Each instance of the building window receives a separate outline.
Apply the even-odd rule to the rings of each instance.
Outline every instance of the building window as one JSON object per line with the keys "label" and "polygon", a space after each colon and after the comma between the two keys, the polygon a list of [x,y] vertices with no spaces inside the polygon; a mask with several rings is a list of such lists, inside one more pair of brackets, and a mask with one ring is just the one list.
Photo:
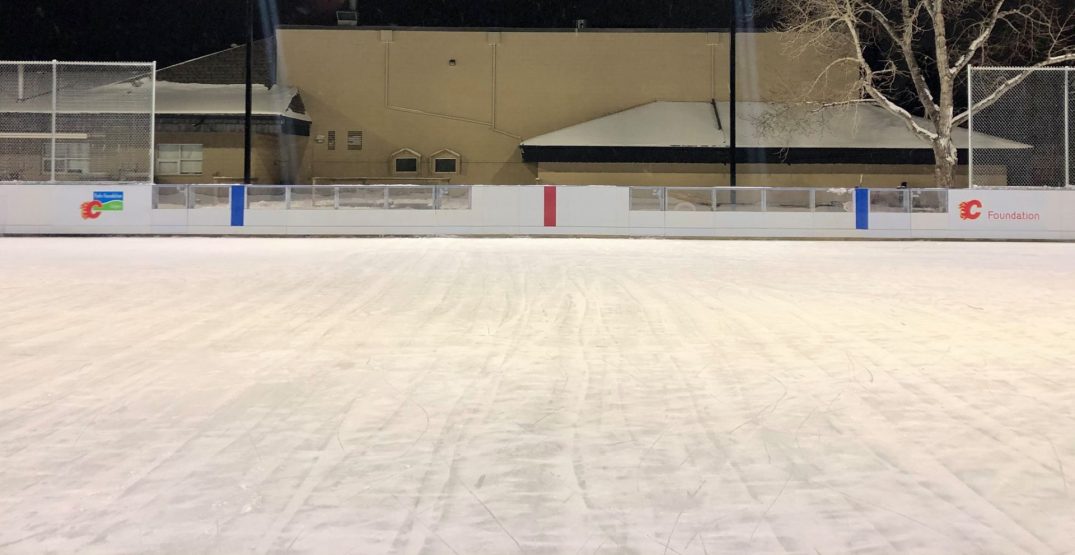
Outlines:
{"label": "building window", "polygon": [[333,129],[332,131],[328,131],[328,139],[327,146],[328,150],[336,150],[336,133]]}
{"label": "building window", "polygon": [[203,144],[162,144],[158,146],[157,175],[201,175],[203,170]]}
{"label": "building window", "polygon": [[[55,173],[84,174],[89,173],[89,156],[90,144],[86,142],[76,143],[55,143]],[[52,158],[50,154],[50,145],[46,145],[42,164],[44,172],[51,173],[52,167]]]}
{"label": "building window", "polygon": [[417,175],[419,170],[421,155],[410,149],[403,149],[393,154],[391,158],[391,169],[394,174],[405,175]]}
{"label": "building window", "polygon": [[457,167],[458,161],[453,158],[439,158],[434,160],[434,173],[457,173]]}
{"label": "building window", "polygon": [[363,144],[363,131],[348,131],[347,136],[347,146],[348,150],[362,150]]}
{"label": "building window", "polygon": [[457,153],[451,150],[445,149],[433,155],[433,174],[456,174],[460,173],[461,156]]}

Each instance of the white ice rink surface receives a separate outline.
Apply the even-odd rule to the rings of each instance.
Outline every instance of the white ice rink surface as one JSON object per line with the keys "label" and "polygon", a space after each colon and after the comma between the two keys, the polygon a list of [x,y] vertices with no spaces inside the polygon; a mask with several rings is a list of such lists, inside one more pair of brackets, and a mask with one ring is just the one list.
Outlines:
{"label": "white ice rink surface", "polygon": [[554,239],[390,239],[0,238],[0,553],[88,553],[621,554],[1071,553],[1075,544],[1075,244],[762,242]]}

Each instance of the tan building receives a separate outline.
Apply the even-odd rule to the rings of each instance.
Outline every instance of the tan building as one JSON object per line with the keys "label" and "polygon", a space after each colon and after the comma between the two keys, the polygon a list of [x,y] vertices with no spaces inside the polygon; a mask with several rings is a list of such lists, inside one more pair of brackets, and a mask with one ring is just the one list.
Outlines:
{"label": "tan building", "polygon": [[[311,122],[310,140],[296,147],[303,152],[296,173],[302,182],[377,182],[433,180],[473,184],[553,183],[558,184],[719,185],[728,184],[728,35],[720,32],[643,30],[531,30],[308,28],[283,27],[277,33],[280,80],[300,90]],[[932,152],[893,117],[873,106],[834,109],[822,114],[794,108],[804,97],[820,103],[846,98],[855,78],[852,68],[831,72],[819,83],[816,78],[831,61],[830,57],[788,55],[791,36],[780,33],[741,34],[737,155],[741,185],[867,186],[932,186]],[[965,134],[956,139],[965,146]]]}
{"label": "tan building", "polygon": [[[155,180],[160,183],[236,183],[243,179],[245,91],[245,47],[237,47],[162,69],[157,72],[157,120]],[[280,183],[297,182],[302,178],[293,171],[299,166],[295,149],[302,148],[310,129],[310,118],[306,115],[301,96],[295,88],[281,84],[277,78],[275,42],[271,40],[256,41],[253,53],[252,174],[256,183]]]}
{"label": "tan building", "polygon": [[[731,153],[728,50],[729,34],[704,30],[552,30],[327,27],[281,27],[274,38],[256,43],[253,172],[256,183],[314,183],[593,184],[695,186],[728,185]],[[761,186],[933,186],[932,151],[897,119],[876,106],[861,104],[818,110],[817,104],[847,99],[857,76],[853,67],[839,67],[817,78],[840,52],[809,52],[790,57],[797,36],[774,32],[740,34],[736,123],[738,184]],[[243,171],[244,48],[238,47],[158,70],[155,180],[162,183],[239,182]],[[1019,144],[976,133],[975,145],[999,148],[1026,148]],[[990,168],[997,185],[1004,185],[1004,169]],[[39,152],[21,165],[40,169]],[[964,149],[969,139],[963,130],[954,139]]]}
{"label": "tan building", "polygon": [[[453,183],[532,183],[540,181],[540,163],[524,161],[521,144],[530,138],[655,101],[696,101],[727,100],[727,34],[701,31],[671,32],[652,30],[591,30],[583,31],[322,28],[281,28],[277,33],[282,80],[299,88],[313,123],[300,175],[310,179],[373,177],[450,179]],[[741,100],[793,99],[805,80],[812,78],[826,63],[790,65],[782,54],[783,38],[780,34],[749,34],[758,68],[778,68],[742,80]],[[714,184],[718,168],[690,166],[658,169],[644,164],[627,173],[650,174],[653,183],[682,172],[692,173]],[[362,150],[329,149],[324,140],[331,134],[363,133]],[[455,173],[437,172],[438,157],[459,155]],[[596,174],[590,182],[608,182]]]}

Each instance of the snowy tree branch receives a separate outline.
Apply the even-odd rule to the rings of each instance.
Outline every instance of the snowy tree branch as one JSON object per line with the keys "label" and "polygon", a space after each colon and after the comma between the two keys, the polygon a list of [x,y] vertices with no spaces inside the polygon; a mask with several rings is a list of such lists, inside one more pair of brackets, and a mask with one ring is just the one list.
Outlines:
{"label": "snowy tree branch", "polygon": [[[1075,15],[1064,21],[1050,0],[759,0],[760,5],[781,16],[785,29],[813,37],[806,44],[822,44],[826,36],[837,35],[849,38],[851,52],[838,54],[839,63],[854,63],[858,68],[857,88],[859,99],[826,103],[832,105],[850,104],[868,100],[899,119],[916,136],[930,143],[935,155],[938,186],[952,187],[958,158],[952,138],[953,130],[969,118],[967,111],[956,115],[955,104],[963,71],[980,55],[984,64],[1017,64],[1031,69],[1075,61]],[[987,108],[1029,76],[1026,71],[992,86],[976,105],[976,109]],[[816,80],[806,93],[812,95],[820,80]],[[835,65],[824,68],[827,74]]]}

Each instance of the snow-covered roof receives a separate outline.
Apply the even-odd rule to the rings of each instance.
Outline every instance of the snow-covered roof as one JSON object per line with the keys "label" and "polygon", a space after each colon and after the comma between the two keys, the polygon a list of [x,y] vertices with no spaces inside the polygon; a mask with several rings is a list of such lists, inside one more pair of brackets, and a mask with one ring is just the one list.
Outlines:
{"label": "snow-covered roof", "polygon": [[[822,108],[800,104],[741,102],[737,111],[737,148],[898,149],[926,149],[930,145],[909,130],[900,119],[874,104],[863,103]],[[604,147],[729,148],[730,105],[726,102],[707,102],[678,102],[658,101],[629,109],[528,139],[521,144],[525,147]],[[976,132],[974,138],[975,148],[1010,149],[1031,148],[1024,144]],[[954,130],[953,139],[958,149],[968,148],[968,131],[962,128]]]}
{"label": "snow-covered roof", "polygon": [[[245,84],[208,85],[204,84],[176,83],[162,81],[157,84],[156,101],[157,113],[162,114],[232,115],[243,114],[245,110]],[[253,115],[279,115],[310,122],[308,115],[290,110],[292,100],[299,94],[297,88],[278,85],[271,88],[256,83],[253,87],[252,102]]]}
{"label": "snow-covered roof", "polygon": [[[202,84],[159,81],[156,87],[156,113],[172,115],[240,115],[245,113],[245,84]],[[124,81],[70,93],[70,99],[66,98],[62,89],[59,96],[62,104],[57,108],[64,113],[143,113],[149,110],[149,91],[144,81]],[[253,87],[253,116],[282,116],[303,121],[311,121],[309,117],[292,109],[294,99],[300,94],[296,88],[279,85],[271,87],[257,83]],[[47,113],[52,111],[52,100],[49,94],[16,102],[13,97],[3,94],[0,98],[0,112],[15,113]]]}
{"label": "snow-covered roof", "polygon": [[726,147],[728,143],[710,103],[700,102],[653,102],[548,133],[524,141],[522,146],[571,146],[575,147],[598,146],[623,147]]}

